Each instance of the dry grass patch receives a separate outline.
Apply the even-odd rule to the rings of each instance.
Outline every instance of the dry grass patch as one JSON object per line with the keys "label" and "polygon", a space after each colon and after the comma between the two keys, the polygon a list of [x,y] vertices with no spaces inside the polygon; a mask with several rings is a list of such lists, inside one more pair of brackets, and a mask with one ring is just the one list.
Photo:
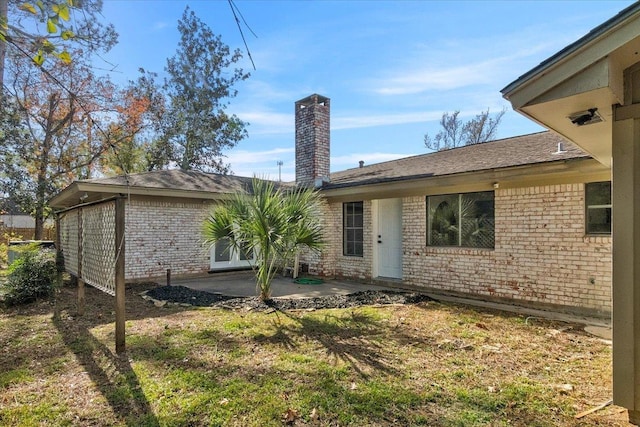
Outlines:
{"label": "dry grass patch", "polygon": [[156,307],[138,297],[139,287],[127,291],[127,355],[115,357],[113,299],[91,288],[87,289],[87,314],[81,318],[75,317],[74,290],[64,287],[54,300],[0,312],[0,425],[114,425],[157,426],[208,425],[251,426],[306,425],[549,426],[625,426],[626,415],[620,408],[609,406],[576,422],[574,415],[611,398],[611,349],[608,343],[585,334],[578,325],[552,322],[434,302],[412,305],[281,313],[240,312],[172,306]]}

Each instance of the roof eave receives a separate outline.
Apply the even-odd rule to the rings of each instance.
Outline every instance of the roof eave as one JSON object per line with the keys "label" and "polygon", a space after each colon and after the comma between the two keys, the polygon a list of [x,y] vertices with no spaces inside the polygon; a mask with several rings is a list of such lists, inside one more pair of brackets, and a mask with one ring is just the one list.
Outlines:
{"label": "roof eave", "polygon": [[592,30],[584,36],[566,47],[544,61],[506,86],[501,91],[505,99],[510,99],[512,94],[528,84],[544,75],[552,69],[574,56],[579,52],[585,50],[591,45],[631,19],[640,11],[640,2],[636,2],[620,12],[613,17]]}
{"label": "roof eave", "polygon": [[[220,200],[230,198],[232,193],[223,193],[207,191],[187,190],[161,188],[141,187],[114,184],[94,183],[90,182],[76,181],[63,190],[51,199],[49,203],[53,208],[68,208],[83,203],[91,201],[95,201],[110,195],[128,195],[158,197],[183,198],[191,199],[212,200]],[[85,192],[87,197],[80,198]]]}
{"label": "roof eave", "polygon": [[459,192],[467,192],[488,191],[497,188],[503,189],[520,187],[606,180],[610,179],[610,169],[590,157],[579,157],[569,159],[511,167],[480,170],[446,175],[413,177],[408,179],[379,182],[372,184],[358,184],[329,187],[321,190],[323,196],[333,202],[353,200],[367,200],[403,197],[421,196]]}

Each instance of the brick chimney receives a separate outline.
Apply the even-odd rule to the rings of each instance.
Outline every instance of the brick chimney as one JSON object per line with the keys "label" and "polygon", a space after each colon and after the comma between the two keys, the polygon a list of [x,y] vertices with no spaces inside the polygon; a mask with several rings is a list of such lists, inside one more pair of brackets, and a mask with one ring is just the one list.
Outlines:
{"label": "brick chimney", "polygon": [[322,183],[329,181],[330,167],[330,98],[314,94],[295,103],[295,147],[296,181],[297,185],[320,187]]}

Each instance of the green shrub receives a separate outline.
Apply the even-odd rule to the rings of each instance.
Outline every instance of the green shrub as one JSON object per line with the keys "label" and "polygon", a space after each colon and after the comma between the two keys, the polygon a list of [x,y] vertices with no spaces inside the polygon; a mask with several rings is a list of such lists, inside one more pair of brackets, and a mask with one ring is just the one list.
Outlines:
{"label": "green shrub", "polygon": [[51,250],[46,250],[30,247],[22,253],[20,257],[13,262],[9,267],[6,283],[0,293],[6,305],[14,305],[25,304],[34,301],[39,298],[50,296],[54,291],[58,283],[58,272],[55,251]]}
{"label": "green shrub", "polygon": [[5,231],[0,234],[0,266],[8,266],[8,254],[9,242],[16,240],[23,240],[22,236],[17,234],[14,232]]}

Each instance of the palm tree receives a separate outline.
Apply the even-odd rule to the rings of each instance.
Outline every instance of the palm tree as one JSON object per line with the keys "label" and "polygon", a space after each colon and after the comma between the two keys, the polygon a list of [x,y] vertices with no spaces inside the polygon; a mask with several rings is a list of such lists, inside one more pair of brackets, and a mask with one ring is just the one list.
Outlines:
{"label": "palm tree", "polygon": [[315,190],[304,188],[277,188],[273,182],[254,178],[252,182],[252,190],[251,194],[239,193],[213,208],[203,226],[203,233],[206,244],[212,245],[223,239],[229,244],[229,249],[243,254],[255,253],[255,260],[252,267],[256,275],[257,289],[261,300],[269,300],[271,293],[271,283],[280,265],[293,256],[303,247],[318,251],[322,244],[322,231],[317,213],[319,206],[319,196]]}

